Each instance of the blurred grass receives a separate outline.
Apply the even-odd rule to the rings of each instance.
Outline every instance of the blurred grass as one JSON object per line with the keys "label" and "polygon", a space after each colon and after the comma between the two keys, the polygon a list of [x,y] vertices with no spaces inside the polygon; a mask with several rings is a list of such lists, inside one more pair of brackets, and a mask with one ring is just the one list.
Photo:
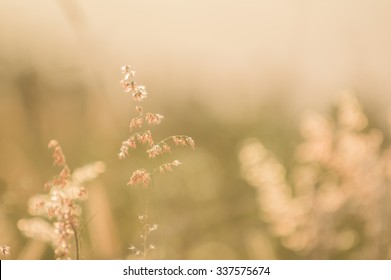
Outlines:
{"label": "blurred grass", "polygon": [[[59,33],[39,29],[39,35],[22,40],[11,32],[4,48],[0,52],[0,243],[5,243],[12,247],[12,258],[53,258],[53,253],[47,245],[27,239],[18,231],[16,224],[18,220],[27,216],[27,201],[34,194],[43,192],[43,186],[55,172],[47,146],[49,140],[55,138],[61,143],[69,165],[72,169],[97,160],[105,162],[107,171],[87,186],[91,196],[85,206],[84,226],[82,230],[83,255],[88,259],[125,258],[129,256],[128,246],[138,242],[140,226],[137,217],[142,209],[142,191],[125,186],[130,174],[142,159],[136,154],[121,162],[117,156],[121,142],[128,134],[128,123],[134,115],[132,100],[122,93],[118,81],[120,77],[118,63],[135,63],[139,81],[147,86],[151,95],[145,106],[154,112],[164,114],[163,124],[156,129],[156,136],[163,137],[179,133],[191,136],[196,142],[196,152],[178,149],[172,153],[185,163],[175,172],[156,178],[156,191],[153,195],[153,216],[160,228],[153,237],[158,249],[153,257],[172,259],[245,259],[268,258],[295,259],[301,256],[282,247],[275,236],[268,234],[266,225],[259,219],[255,190],[241,178],[237,154],[240,145],[247,137],[257,137],[288,168],[295,163],[292,152],[300,140],[298,129],[301,112],[295,106],[299,103],[297,94],[291,94],[289,84],[292,78],[284,67],[271,67],[271,89],[261,86],[262,74],[254,70],[258,52],[248,47],[256,41],[239,41],[239,52],[246,50],[251,54],[231,56],[232,49],[226,51],[226,56],[216,56],[223,61],[220,66],[201,67],[211,56],[220,54],[223,46],[234,40],[229,31],[226,40],[219,43],[204,58],[202,52],[192,56],[201,43],[189,51],[184,47],[176,59],[176,42],[157,47],[142,30],[137,30],[137,39],[144,38],[148,42],[135,46],[128,25],[119,26],[117,30],[106,29],[133,46],[127,51],[128,44],[119,46],[107,39],[93,37],[105,23],[100,21],[97,29],[83,12],[84,6],[78,7],[75,2],[60,1],[61,5],[55,9],[61,23],[55,22],[61,27]],[[364,104],[374,127],[386,128],[382,118],[386,104],[367,98]],[[177,64],[184,56],[191,57],[192,65],[184,65],[175,71],[169,66],[173,59]],[[272,41],[261,40],[267,49],[280,42],[272,31]],[[237,60],[238,68],[228,67],[224,57]],[[288,55],[278,47],[274,56],[282,60]],[[324,99],[315,94],[307,98],[322,103]],[[235,77],[244,68],[247,79]],[[158,60],[165,49],[169,55]],[[265,64],[271,63],[266,50]],[[242,59],[252,67],[245,68]],[[20,29],[24,29],[26,22],[22,21]],[[281,27],[284,35],[290,31]],[[216,94],[215,89],[227,89]],[[147,48],[142,57],[140,49]],[[200,64],[193,62],[202,57]],[[344,258],[343,254],[334,257]]]}

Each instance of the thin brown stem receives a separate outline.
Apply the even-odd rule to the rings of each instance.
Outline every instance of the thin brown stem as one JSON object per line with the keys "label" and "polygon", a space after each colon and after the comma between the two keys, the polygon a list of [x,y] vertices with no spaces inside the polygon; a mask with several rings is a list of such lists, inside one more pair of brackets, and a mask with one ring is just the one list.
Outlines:
{"label": "thin brown stem", "polygon": [[81,247],[79,238],[77,229],[76,228],[74,224],[72,222],[71,226],[72,226],[73,233],[74,231],[74,235],[76,246],[76,259],[79,260],[80,260],[80,255]]}

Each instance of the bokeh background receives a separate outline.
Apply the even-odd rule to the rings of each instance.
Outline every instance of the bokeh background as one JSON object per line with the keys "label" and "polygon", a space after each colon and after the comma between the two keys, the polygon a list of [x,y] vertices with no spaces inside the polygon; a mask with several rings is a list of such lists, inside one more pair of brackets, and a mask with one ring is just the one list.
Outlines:
{"label": "bokeh background", "polygon": [[[43,242],[26,237],[18,230],[17,221],[29,216],[27,205],[30,196],[44,192],[43,186],[56,172],[46,143],[56,138],[61,144],[71,170],[95,161],[104,161],[106,171],[88,185],[89,199],[84,205],[82,240],[84,259],[120,259],[133,257],[128,247],[139,242],[140,223],[137,218],[143,207],[143,196],[126,185],[134,167],[131,157],[121,162],[117,157],[121,142],[127,138],[129,121],[135,115],[133,99],[123,93],[119,84],[121,65],[130,64],[137,73],[136,80],[147,87],[149,94],[144,106],[165,116],[164,122],[153,130],[157,138],[177,134],[189,134],[196,142],[196,151],[180,148],[172,153],[185,163],[174,172],[158,177],[152,201],[152,215],[159,228],[151,237],[157,247],[151,258],[168,259],[263,259],[349,258],[370,259],[391,258],[389,251],[379,253],[363,232],[366,224],[365,219],[353,222],[353,229],[338,239],[350,243],[317,254],[317,248],[306,251],[303,246],[287,246],[282,237],[270,230],[269,221],[259,214],[262,204],[256,189],[242,176],[239,151],[248,138],[255,137],[284,165],[287,172],[296,164],[295,149],[302,140],[299,127],[303,114],[308,111],[316,111],[331,118],[342,90],[354,90],[368,119],[368,128],[378,128],[384,140],[374,154],[382,154],[388,143],[387,115],[391,97],[391,1],[348,0],[338,1],[281,0],[151,1],[104,1],[48,0],[36,2],[3,0],[0,4],[0,243],[10,246],[12,259],[53,259],[53,249]],[[391,217],[388,209],[377,211],[384,221]],[[380,232],[388,232],[388,223],[383,223]],[[389,239],[385,238],[380,245],[387,248]],[[387,177],[379,175],[380,181],[388,183]],[[373,249],[360,250],[362,245]]]}

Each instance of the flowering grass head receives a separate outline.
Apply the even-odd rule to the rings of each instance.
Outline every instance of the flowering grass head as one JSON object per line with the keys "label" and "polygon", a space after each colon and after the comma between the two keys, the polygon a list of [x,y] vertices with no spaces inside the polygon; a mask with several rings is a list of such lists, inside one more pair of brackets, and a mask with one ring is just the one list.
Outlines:
{"label": "flowering grass head", "polygon": [[[184,135],[175,135],[167,137],[162,140],[156,141],[153,136],[151,127],[160,125],[164,119],[164,116],[158,113],[146,112],[141,104],[148,96],[148,93],[145,86],[138,84],[135,80],[135,73],[129,65],[125,65],[121,69],[124,76],[120,83],[125,94],[130,94],[133,100],[136,104],[135,108],[136,116],[131,119],[129,124],[130,136],[122,142],[118,156],[122,159],[126,158],[129,154],[131,150],[142,149],[146,155],[148,160],[154,163],[156,159],[166,154],[170,154],[174,146],[188,146],[195,150],[195,142],[191,137]],[[141,167],[133,171],[127,184],[128,186],[142,185],[146,191],[153,183],[153,174],[162,174],[168,171],[172,171],[183,163],[177,159],[176,160],[155,164],[154,168]],[[156,245],[149,242],[149,235],[158,228],[157,224],[150,221],[149,205],[150,197],[147,196],[143,213],[139,215],[139,221],[141,225],[141,244],[139,247],[132,245],[127,248],[137,256],[141,256],[145,259],[150,251],[155,249]]]}
{"label": "flowering grass head", "polygon": [[88,198],[87,190],[83,185],[85,182],[96,178],[98,174],[104,171],[104,164],[101,162],[97,162],[78,169],[71,173],[66,161],[61,147],[57,140],[51,140],[47,146],[53,150],[53,159],[54,165],[61,168],[59,174],[54,176],[45,186],[46,193],[33,196],[29,202],[29,212],[34,218],[18,220],[18,228],[28,237],[38,239],[48,243],[54,248],[55,258],[60,260],[71,259],[72,257],[71,249],[72,239],[74,239],[76,250],[76,259],[80,259],[80,252],[81,248],[79,234],[80,222],[82,211],[80,203]]}
{"label": "flowering grass head", "polygon": [[[143,130],[144,126],[156,126],[161,124],[164,118],[161,114],[149,112],[145,112],[141,102],[149,96],[145,86],[138,84],[135,80],[135,71],[131,70],[131,66],[126,65],[120,68],[124,76],[120,83],[122,85],[124,93],[130,94],[136,103],[135,110],[137,115],[131,119],[129,126],[131,135],[127,139],[122,142],[118,156],[122,159],[126,158],[131,150],[139,149],[139,147],[143,148],[149,159],[154,159],[165,154],[172,153],[172,146],[188,146],[195,150],[195,142],[191,137],[184,135],[173,135],[159,141],[155,141],[150,128],[147,128]],[[178,160],[174,160],[174,161],[161,164],[151,170],[149,170],[142,168],[133,171],[128,183],[130,186],[140,184],[146,187],[150,186],[152,174],[156,172],[163,173],[166,171],[172,171],[174,167],[178,167],[182,163]]]}

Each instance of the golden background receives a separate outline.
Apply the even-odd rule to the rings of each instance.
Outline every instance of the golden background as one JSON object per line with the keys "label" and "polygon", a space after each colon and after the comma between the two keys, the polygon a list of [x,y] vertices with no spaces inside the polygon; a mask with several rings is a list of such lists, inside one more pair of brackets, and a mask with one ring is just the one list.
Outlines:
{"label": "golden background", "polygon": [[[143,207],[143,197],[139,190],[126,185],[136,165],[131,156],[123,161],[118,159],[120,144],[129,135],[128,124],[135,113],[133,100],[122,91],[118,81],[123,78],[119,67],[129,63],[136,72],[136,80],[147,87],[149,95],[144,107],[165,116],[162,124],[153,130],[158,139],[175,134],[187,134],[196,141],[196,150],[181,148],[174,150],[172,156],[181,159],[183,165],[173,172],[158,177],[151,204],[152,218],[160,227],[151,236],[157,248],[150,257],[161,259],[377,259],[390,258],[389,238],[391,213],[387,206],[375,211],[378,235],[366,235],[366,227],[371,226],[361,214],[353,215],[349,203],[341,206],[327,218],[330,225],[338,234],[329,236],[330,248],[306,247],[308,240],[297,248],[272,229],[270,219],[259,214],[262,204],[257,191],[241,173],[240,152],[247,138],[256,138],[284,165],[288,182],[297,163],[296,149],[304,140],[299,125],[307,111],[316,111],[330,120],[338,117],[335,107],[345,90],[353,91],[361,103],[369,125],[354,131],[369,136],[373,127],[381,131],[382,142],[370,155],[386,155],[389,139],[387,116],[391,95],[391,1],[309,1],[305,0],[251,1],[178,1],[17,1],[5,0],[0,2],[0,193],[1,197],[0,226],[0,244],[11,246],[11,259],[53,259],[53,249],[44,242],[25,237],[17,227],[18,220],[29,217],[27,206],[29,198],[44,191],[43,186],[58,170],[53,166],[47,144],[53,138],[60,142],[71,170],[95,161],[104,161],[106,171],[87,184],[89,199],[83,203],[82,237],[83,259],[113,259],[134,258],[128,247],[139,242],[140,223],[137,218]],[[374,175],[374,188],[386,185],[384,206],[390,204],[388,178],[380,159],[375,157],[375,163],[384,173]],[[332,181],[336,188],[340,188],[342,179]],[[369,212],[377,200],[363,207]],[[312,191],[317,190],[321,177],[314,183]],[[323,215],[313,223],[322,224]],[[314,203],[311,213],[315,213],[318,205]],[[324,230],[318,225],[318,235]]]}

